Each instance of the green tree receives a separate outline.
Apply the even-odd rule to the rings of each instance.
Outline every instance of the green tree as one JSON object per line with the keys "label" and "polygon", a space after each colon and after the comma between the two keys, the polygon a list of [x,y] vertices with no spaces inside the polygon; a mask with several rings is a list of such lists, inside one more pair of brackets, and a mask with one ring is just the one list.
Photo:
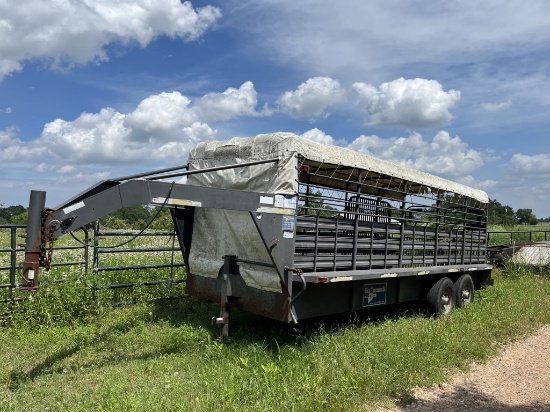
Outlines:
{"label": "green tree", "polygon": [[17,223],[13,221],[13,217],[20,215],[26,211],[26,208],[21,205],[5,207],[4,208],[2,204],[0,204],[0,222],[7,223]]}
{"label": "green tree", "polygon": [[[174,225],[172,217],[169,208],[164,208],[158,215],[155,220],[151,223],[151,229],[158,230],[167,231],[171,231],[174,229]],[[152,216],[154,216],[158,213],[158,209],[152,209],[151,212]]]}
{"label": "green tree", "polygon": [[512,207],[506,205],[502,205],[501,203],[494,199],[490,199],[488,206],[488,223],[491,225],[496,225],[513,226],[517,224],[518,220],[514,211]]}
{"label": "green tree", "polygon": [[539,222],[538,221],[537,217],[533,214],[532,209],[518,209],[516,212],[516,216],[519,224],[528,225],[535,225]]}
{"label": "green tree", "polygon": [[27,224],[28,220],[28,211],[26,210],[21,213],[12,217],[10,223],[15,224]]}
{"label": "green tree", "polygon": [[100,219],[100,225],[114,229],[123,229],[127,228],[140,229],[146,225],[151,216],[151,209],[146,206],[133,206],[120,209],[103,218]]}
{"label": "green tree", "polygon": [[[322,194],[320,190],[315,191],[313,194],[309,187],[306,195],[300,196],[300,200],[304,206],[298,208],[298,215],[302,215],[304,214],[311,215],[315,215],[319,214],[319,216],[324,217],[331,217],[335,215],[338,211],[337,209],[328,205],[324,204],[324,199],[322,198]],[[307,198],[307,209],[305,206]]]}

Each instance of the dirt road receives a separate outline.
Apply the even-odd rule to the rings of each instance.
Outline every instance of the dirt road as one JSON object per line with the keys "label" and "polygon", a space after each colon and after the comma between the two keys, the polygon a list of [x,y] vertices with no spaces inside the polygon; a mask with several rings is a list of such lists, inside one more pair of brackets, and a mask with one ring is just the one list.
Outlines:
{"label": "dirt road", "polygon": [[385,411],[390,412],[432,412],[436,411],[455,412],[461,411],[506,412],[550,412],[550,325],[546,325],[533,335],[525,339],[517,341],[505,347],[503,353],[484,364],[473,365],[472,369],[467,373],[458,374],[449,383],[429,388],[420,388],[415,391],[416,402],[405,407]]}

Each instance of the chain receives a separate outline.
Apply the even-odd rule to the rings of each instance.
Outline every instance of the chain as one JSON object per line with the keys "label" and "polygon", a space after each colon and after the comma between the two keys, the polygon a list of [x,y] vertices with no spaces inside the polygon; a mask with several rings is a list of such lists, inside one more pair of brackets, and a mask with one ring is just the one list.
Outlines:
{"label": "chain", "polygon": [[52,259],[53,251],[54,235],[52,230],[51,225],[47,224],[47,220],[52,211],[48,209],[43,209],[41,217],[41,239],[40,246],[39,265],[43,267],[48,271],[50,270]]}

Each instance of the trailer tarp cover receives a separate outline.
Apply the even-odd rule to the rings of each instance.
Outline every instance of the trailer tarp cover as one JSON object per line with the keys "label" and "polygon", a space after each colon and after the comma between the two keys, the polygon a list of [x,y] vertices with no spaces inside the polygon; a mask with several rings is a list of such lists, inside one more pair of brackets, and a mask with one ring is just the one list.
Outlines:
{"label": "trailer tarp cover", "polygon": [[[466,196],[484,203],[488,202],[487,193],[439,177],[340,147],[320,144],[291,133],[278,132],[246,138],[236,138],[226,141],[212,141],[199,143],[189,156],[189,169],[193,170],[277,158],[278,162],[189,175],[187,183],[191,185],[288,195],[297,195],[299,161],[305,161],[317,171],[314,177],[319,185],[334,184],[333,175],[341,173],[343,186],[357,181],[360,171],[366,172],[365,176],[371,180],[365,188],[365,192],[376,190],[375,194],[399,200],[403,198],[403,193],[453,193]],[[192,246],[189,261],[192,273],[202,276],[217,277],[223,262],[222,255],[235,255],[242,259],[270,264],[271,260],[248,212],[202,209],[195,215]],[[240,263],[240,273],[248,286],[269,291],[281,291],[280,278],[274,268]]]}
{"label": "trailer tarp cover", "polygon": [[[417,170],[344,148],[336,146],[321,144],[291,133],[278,132],[245,138],[236,138],[226,141],[213,141],[200,143],[190,152],[189,163],[191,168],[196,169],[277,157],[281,160],[278,166],[267,164],[237,169],[195,175],[189,178],[191,184],[207,186],[276,193],[297,194],[297,173],[291,159],[297,155],[321,165],[367,171],[381,176],[391,177],[394,184],[400,181],[408,183],[408,193],[424,193],[428,191],[450,192],[470,197],[484,203],[488,203],[488,197],[485,192]],[[392,197],[400,198],[396,192]],[[381,188],[385,184],[381,181]]]}

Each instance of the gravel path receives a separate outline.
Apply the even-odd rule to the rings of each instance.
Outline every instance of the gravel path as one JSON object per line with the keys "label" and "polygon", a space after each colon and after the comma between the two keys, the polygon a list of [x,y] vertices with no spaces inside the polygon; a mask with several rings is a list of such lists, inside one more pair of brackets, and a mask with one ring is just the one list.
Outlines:
{"label": "gravel path", "polygon": [[386,412],[433,412],[437,411],[454,412],[462,411],[543,412],[550,412],[550,325],[546,325],[535,334],[527,338],[507,345],[501,355],[492,359],[485,364],[474,364],[470,372],[457,374],[450,383],[428,388],[420,388],[415,391],[416,402],[403,408],[392,409]]}

